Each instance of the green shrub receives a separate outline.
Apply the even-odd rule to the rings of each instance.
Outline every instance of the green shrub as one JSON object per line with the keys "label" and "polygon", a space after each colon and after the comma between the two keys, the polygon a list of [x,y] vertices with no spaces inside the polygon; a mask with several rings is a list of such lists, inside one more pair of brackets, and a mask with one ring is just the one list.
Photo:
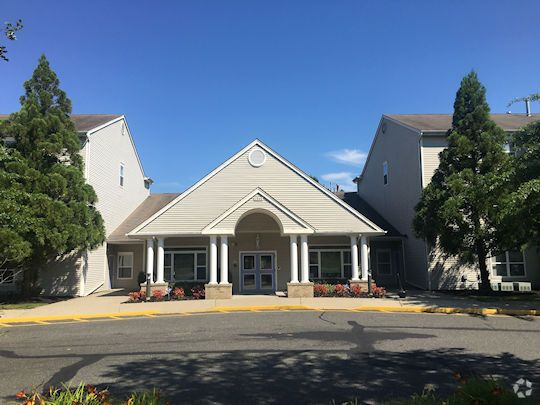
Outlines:
{"label": "green shrub", "polygon": [[152,393],[146,392],[133,392],[124,399],[114,398],[109,397],[107,390],[98,391],[95,387],[81,383],[78,387],[73,388],[69,385],[64,385],[62,389],[50,389],[48,394],[40,394],[36,392],[26,393],[23,390],[16,395],[16,400],[21,401],[15,403],[23,404],[46,405],[118,405],[122,404],[137,405],[170,405],[169,401],[162,398],[159,390],[154,389]]}
{"label": "green shrub", "polygon": [[138,274],[137,279],[139,285],[146,282],[146,274],[142,271],[141,270]]}
{"label": "green shrub", "polygon": [[421,394],[415,393],[410,398],[394,400],[387,402],[387,405],[463,405],[479,404],[500,405],[525,404],[532,403],[532,400],[522,399],[518,398],[510,386],[503,380],[497,380],[490,377],[486,378],[482,377],[475,377],[468,379],[463,378],[460,373],[456,373],[460,384],[454,394],[447,398],[441,398],[437,396],[434,388],[430,387],[425,387]]}
{"label": "green shrub", "polygon": [[181,288],[185,291],[185,296],[193,296],[193,294],[191,290],[195,288],[196,287],[200,287],[197,289],[201,289],[204,290],[204,282],[202,281],[183,281],[185,282],[181,282],[169,283],[169,287],[173,290],[175,289],[173,288]]}

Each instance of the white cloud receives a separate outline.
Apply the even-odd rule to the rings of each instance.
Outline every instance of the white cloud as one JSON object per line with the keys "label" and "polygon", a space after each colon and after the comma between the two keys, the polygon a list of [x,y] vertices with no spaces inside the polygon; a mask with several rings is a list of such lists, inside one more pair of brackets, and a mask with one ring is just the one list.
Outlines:
{"label": "white cloud", "polygon": [[342,150],[332,151],[327,153],[331,158],[340,163],[356,166],[362,166],[365,162],[367,154],[358,149],[340,149]]}
{"label": "white cloud", "polygon": [[321,179],[326,182],[330,182],[334,184],[332,185],[338,184],[342,190],[347,191],[355,191],[355,186],[352,180],[356,177],[354,173],[350,172],[337,172],[335,173],[329,173],[321,175]]}

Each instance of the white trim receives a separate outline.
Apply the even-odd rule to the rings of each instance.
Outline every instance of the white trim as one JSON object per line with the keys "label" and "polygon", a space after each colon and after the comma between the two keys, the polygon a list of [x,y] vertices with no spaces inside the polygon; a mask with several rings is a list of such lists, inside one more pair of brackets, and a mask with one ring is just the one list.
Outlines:
{"label": "white trim", "polygon": [[[193,278],[188,280],[184,280],[176,279],[176,277],[170,279],[169,282],[199,282],[203,283],[209,280],[209,262],[208,245],[199,245],[197,246],[192,245],[188,246],[164,246],[164,259],[167,254],[171,254],[171,262],[170,266],[163,266],[165,271],[165,267],[170,267],[171,269],[170,275],[172,276],[174,272],[174,254],[195,254],[194,263],[194,269]],[[198,264],[197,254],[205,253],[205,275],[206,275],[204,279],[197,279],[197,271],[199,267],[201,268],[204,266]],[[171,250],[169,249],[190,249],[203,249],[205,250]]]}
{"label": "white trim", "polygon": [[383,122],[385,119],[402,126],[407,129],[411,130],[412,132],[417,133],[421,135],[421,131],[415,128],[402,123],[383,114],[380,119],[379,124],[376,131],[375,136],[372,142],[361,173],[358,177],[360,181],[362,177],[363,177],[365,173],[370,160],[371,155],[380,133]]}
{"label": "white trim", "polygon": [[123,119],[131,143],[140,169],[143,177],[148,177],[145,173],[138,153],[133,140],[129,126],[125,117],[125,115],[121,115],[121,116],[111,120],[90,130],[83,133],[88,137],[93,134],[104,128],[113,124]]}
{"label": "white trim", "polygon": [[[524,251],[519,251],[522,256],[522,261],[519,262],[515,261],[510,261],[509,254],[510,251],[504,251],[506,261],[500,262],[496,261],[496,256],[489,256],[489,273],[490,277],[510,279],[512,280],[527,279],[527,269],[525,256]],[[524,273],[523,275],[515,276],[510,275],[510,264],[523,264],[523,269]],[[499,275],[495,274],[493,266],[497,264],[506,264],[506,275]]]}
{"label": "white trim", "polygon": [[335,195],[320,184],[316,182],[309,176],[275,152],[259,140],[257,138],[222,164],[164,207],[127,234],[129,236],[133,236],[180,201],[188,196],[196,189],[240,157],[251,148],[257,145],[267,153],[271,155],[279,161],[315,187],[324,194],[346,209],[352,215],[363,222],[370,227],[376,232],[386,233],[385,231],[369,220],[340,199]]}
{"label": "white trim", "polygon": [[[255,148],[251,150],[248,156],[248,160],[249,162],[252,166],[257,168],[263,166],[266,161],[266,155],[262,149],[258,148]],[[260,152],[263,154],[263,158],[262,162],[258,163],[253,161],[253,157],[251,156],[256,152]]]}
{"label": "white trim", "polygon": [[[134,256],[133,252],[118,252],[117,255],[117,268],[116,275],[117,280],[129,280],[133,279],[133,274]],[[131,257],[131,266],[124,266],[120,266],[120,258],[122,257]],[[130,270],[130,277],[120,277],[120,267],[125,268],[129,268]]]}
{"label": "white trim", "polygon": [[[294,230],[295,234],[306,233],[314,233],[314,228],[301,218],[295,214],[278,201],[265,192],[260,188],[258,187],[251,192],[213,221],[200,232],[204,235],[209,234],[216,234],[217,230],[212,228],[221,222],[255,196],[259,195],[265,199],[271,204],[279,210],[283,212],[303,227],[308,229],[305,231]],[[279,220],[282,236],[283,235],[287,234],[279,218],[273,218]],[[231,232],[233,233],[225,231],[225,234],[234,235],[235,228]],[[269,213],[272,217],[276,216],[272,213]],[[238,223],[242,218],[242,217],[236,222]],[[263,211],[267,210],[262,209]]]}
{"label": "white trim", "polygon": [[[330,247],[334,245],[311,245],[310,244],[308,251],[308,272],[310,272],[310,266],[317,266],[317,275],[312,280],[323,280],[337,277],[322,277],[321,272],[321,253],[340,253],[340,276],[336,278],[346,279],[345,272],[345,265],[351,266],[351,279],[354,279],[353,266],[353,255],[352,250],[349,246],[348,248],[343,245],[335,245],[337,247],[334,249]],[[309,253],[317,253],[317,264],[311,264],[309,257]],[[344,253],[349,253],[351,256],[350,262],[345,262],[344,257]],[[328,248],[321,249],[316,246],[327,246],[331,248]]]}
{"label": "white trim", "polygon": [[[277,291],[278,287],[278,255],[277,250],[269,250],[265,249],[265,250],[256,251],[251,250],[243,251],[238,252],[238,292],[248,292],[267,291],[265,290],[250,290],[246,291],[243,289],[242,272],[243,263],[242,262],[242,254],[251,254],[256,255],[268,253],[272,253],[274,262],[273,270],[274,284],[274,291]],[[260,275],[260,268],[259,273]],[[256,261],[255,264],[256,267]]]}

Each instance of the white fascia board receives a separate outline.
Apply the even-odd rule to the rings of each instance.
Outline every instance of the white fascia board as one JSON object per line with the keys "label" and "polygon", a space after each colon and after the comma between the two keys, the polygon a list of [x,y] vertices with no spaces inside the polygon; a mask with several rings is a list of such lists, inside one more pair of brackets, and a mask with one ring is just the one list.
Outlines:
{"label": "white fascia board", "polygon": [[218,224],[238,209],[255,196],[259,195],[265,199],[276,208],[290,217],[296,222],[306,229],[308,233],[313,233],[314,229],[311,225],[295,214],[277,200],[272,197],[259,187],[257,187],[238,202],[221,215],[218,217],[202,230],[203,235],[213,232],[212,228]]}
{"label": "white fascia board", "polygon": [[260,147],[279,161],[297,174],[335,202],[344,208],[355,217],[359,219],[367,225],[371,227],[377,232],[382,232],[384,231],[375,224],[349,206],[331,192],[321,185],[313,180],[313,179],[266,145],[257,138],[249,144],[211,172],[175,199],[134,229],[127,235],[132,235],[136,234],[142,229],[177,203],[186,197],[192,192],[211,178],[225,168],[251,148],[256,145]]}
{"label": "white fascia board", "polygon": [[133,149],[135,153],[138,163],[140,169],[143,177],[148,177],[145,173],[137,150],[134,143],[125,115],[121,115],[121,116],[116,118],[90,130],[85,133],[87,137],[90,135],[95,133],[102,129],[111,125],[119,121],[123,121],[127,130],[128,135]]}

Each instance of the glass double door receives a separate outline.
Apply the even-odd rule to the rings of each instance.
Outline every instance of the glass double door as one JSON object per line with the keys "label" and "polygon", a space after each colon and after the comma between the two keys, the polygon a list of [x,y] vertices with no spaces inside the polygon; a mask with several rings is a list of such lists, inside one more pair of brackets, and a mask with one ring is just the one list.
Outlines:
{"label": "glass double door", "polygon": [[259,252],[253,253],[241,253],[241,281],[241,292],[270,292],[276,290],[276,274],[275,253],[271,252]]}

